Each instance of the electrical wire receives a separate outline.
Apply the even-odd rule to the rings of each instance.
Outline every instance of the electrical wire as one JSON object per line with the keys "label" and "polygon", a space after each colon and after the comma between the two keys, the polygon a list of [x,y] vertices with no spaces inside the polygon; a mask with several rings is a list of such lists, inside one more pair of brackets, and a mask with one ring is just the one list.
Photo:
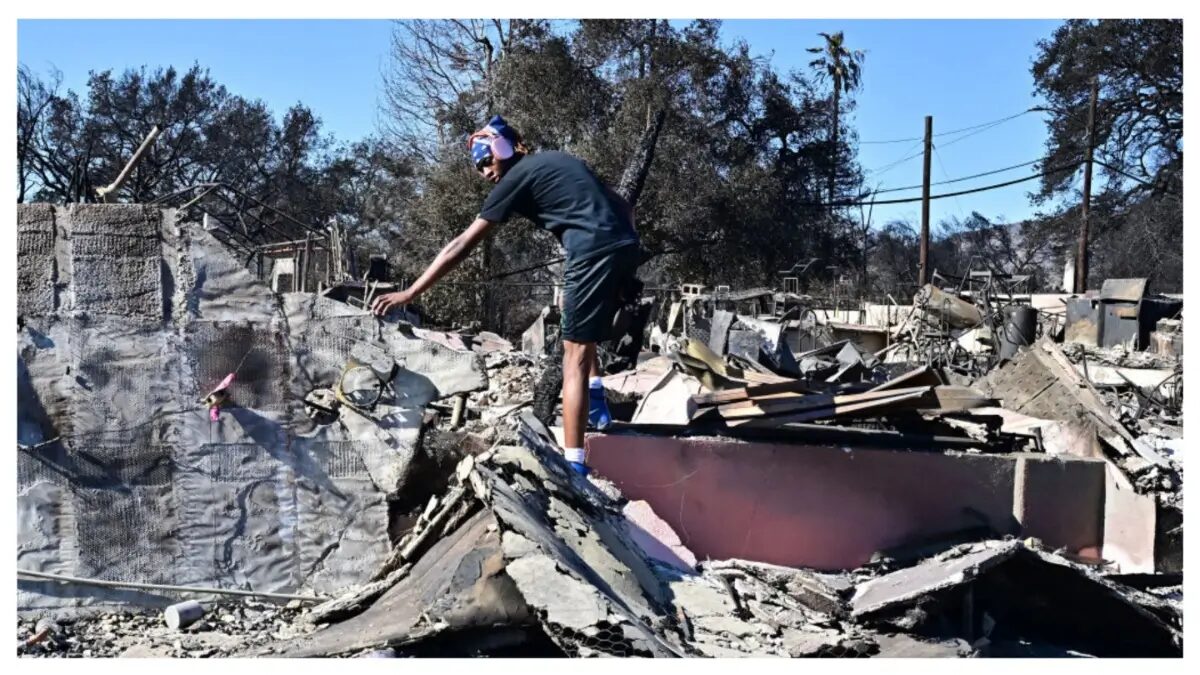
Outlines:
{"label": "electrical wire", "polygon": [[914,154],[907,154],[914,149],[923,146],[923,138],[921,141],[907,149],[904,154],[906,155],[890,163],[875,169],[867,169],[866,172],[874,177],[881,175],[902,164],[912,159],[923,155],[923,150]]}
{"label": "electrical wire", "polygon": [[[966,131],[970,131],[984,127],[992,127],[1030,113],[1040,111],[1034,108],[1030,108],[1025,110],[1003,118],[966,127],[949,131],[933,134],[934,137],[939,137],[958,134]],[[859,141],[859,145],[882,144],[890,144],[914,141],[923,141],[923,137],[915,137],[911,138],[896,139],[877,141]]]}
{"label": "electrical wire", "polygon": [[[942,170],[944,177],[949,178],[949,174],[946,169],[936,145],[930,147],[932,147],[935,159],[936,159],[940,169]],[[955,204],[958,209],[959,216],[961,219],[964,215],[961,203],[957,196],[954,197]]]}
{"label": "electrical wire", "polygon": [[1008,119],[993,123],[961,136],[942,144],[942,147],[947,147],[966,139],[983,133],[992,129],[1002,124],[1006,121],[1013,118],[1006,118]]}
{"label": "electrical wire", "polygon": [[[1054,168],[1035,174],[1021,178],[1008,181],[955,192],[930,195],[930,200],[947,198],[997,189],[1037,179],[1069,169],[1074,170],[1083,162],[1079,161],[1071,164]],[[812,207],[827,207],[834,206],[839,207],[880,205],[913,203],[922,201],[922,197],[900,199],[822,203],[815,202],[799,204],[799,206]]]}
{"label": "electrical wire", "polygon": [[[1155,184],[1128,173],[1123,170],[1100,160],[1093,159],[1093,162],[1122,176],[1148,187],[1155,187]],[[1174,196],[1181,196],[1173,190],[1164,190],[1165,192]]]}
{"label": "electrical wire", "polygon": [[[961,177],[931,183],[930,186],[936,186],[956,183],[1006,172],[1014,169],[1021,168],[1042,162],[1045,158],[1036,159],[997,169]],[[880,194],[918,189],[922,188],[923,184],[916,184],[907,186],[883,189],[873,191],[869,194]]]}
{"label": "electrical wire", "polygon": [[[1021,178],[995,184],[954,192],[930,195],[930,200],[954,197],[997,189],[1034,180],[1066,170],[1076,168],[1083,162],[1079,161],[1071,164],[1049,169],[1042,172]],[[922,201],[922,197],[884,200],[871,200],[836,202],[810,202],[797,204],[796,206],[817,208],[868,206],[913,203]],[[533,265],[492,275],[488,280],[494,280],[546,267],[566,259],[561,257],[557,257]],[[987,175],[1030,164],[1034,161],[1024,164],[978,175]],[[957,182],[979,176],[972,176],[945,182],[943,183]]]}

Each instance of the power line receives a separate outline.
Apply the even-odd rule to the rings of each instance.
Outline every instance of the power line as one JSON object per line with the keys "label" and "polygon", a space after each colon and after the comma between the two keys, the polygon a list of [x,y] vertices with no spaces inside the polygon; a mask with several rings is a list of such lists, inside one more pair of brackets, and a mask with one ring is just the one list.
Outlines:
{"label": "power line", "polygon": [[[949,175],[946,169],[940,154],[935,146],[931,146],[934,152],[934,155],[937,160],[939,167],[942,171],[944,176],[948,179]],[[963,217],[963,211],[961,203],[956,195],[954,199],[959,212],[959,218]]]}
{"label": "power line", "polygon": [[923,137],[913,137],[911,138],[904,138],[887,140],[873,141],[858,141],[859,145],[871,145],[876,144],[880,145],[901,143],[906,142],[911,142],[915,140],[923,140]]}
{"label": "power line", "polygon": [[[1083,162],[1079,161],[1074,163],[1054,168],[1036,174],[1000,183],[954,192],[930,195],[929,200],[946,198],[982,192],[1009,186],[1037,179],[1069,169],[1074,170]],[[899,204],[919,202],[923,201],[921,197],[885,200],[840,202],[828,203],[809,203],[799,204],[799,206],[812,207],[822,207],[827,208],[831,206],[841,207]]]}
{"label": "power line", "polygon": [[953,135],[967,131],[984,128],[990,128],[1004,123],[1036,111],[1032,107],[1025,110],[994,121],[982,123],[946,132],[934,134],[934,137]]}
{"label": "power line", "polygon": [[[1082,161],[1050,169],[1040,173],[1000,183],[955,192],[931,195],[930,200],[954,197],[997,189],[1034,180],[1069,169],[1076,169]],[[813,202],[796,204],[797,206],[822,208],[885,205],[911,203],[922,201],[922,197],[900,199],[825,203]],[[488,278],[489,282],[516,274],[546,267],[562,261],[566,258],[557,257],[523,268],[498,273]],[[969,177],[945,182],[954,182],[965,180]],[[1003,170],[997,170],[989,173],[996,173]],[[1034,162],[1030,162],[1019,166],[1027,165]]]}
{"label": "power line", "polygon": [[1002,124],[1006,120],[1002,120],[982,127],[976,130],[958,137],[943,144],[942,147],[947,147],[966,139],[990,130]]}
{"label": "power line", "polygon": [[[1000,119],[982,123],[958,129],[934,134],[933,137],[938,137],[952,135],[984,127],[991,127],[1016,118],[1032,112],[1038,111],[1032,107],[1023,111]],[[876,141],[859,141],[859,145],[876,144],[890,144],[915,141],[923,141],[923,137],[908,138]]]}
{"label": "power line", "polygon": [[500,272],[488,277],[489,281],[500,279],[522,273],[536,270],[548,267],[551,265],[562,262],[567,259],[563,256],[554,257],[526,267]]}
{"label": "power line", "polygon": [[865,171],[873,176],[882,175],[893,168],[916,157],[923,156],[923,151],[911,155],[907,154],[912,150],[923,145],[923,138],[918,143],[912,146],[905,151],[905,156],[879,168],[875,169],[868,169]]}
{"label": "power line", "polygon": [[[958,178],[950,179],[931,183],[931,186],[942,185],[956,183],[1005,172],[1018,168],[1032,165],[1044,161],[1045,157],[985,172],[975,174]],[[870,194],[881,194],[923,188],[921,184],[905,186],[872,191]]]}
{"label": "power line", "polygon": [[[1142,178],[1140,178],[1100,160],[1093,159],[1094,163],[1106,168],[1124,177],[1151,188],[1156,187],[1156,184],[1149,182]],[[1178,193],[1172,190],[1165,190],[1163,191],[1174,196],[1179,196]]]}

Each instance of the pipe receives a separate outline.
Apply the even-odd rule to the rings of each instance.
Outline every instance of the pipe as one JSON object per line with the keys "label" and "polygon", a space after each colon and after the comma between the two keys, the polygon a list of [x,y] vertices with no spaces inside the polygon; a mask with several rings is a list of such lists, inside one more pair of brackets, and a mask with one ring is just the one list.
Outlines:
{"label": "pipe", "polygon": [[213,594],[258,597],[287,600],[297,600],[305,602],[322,602],[329,599],[322,597],[229,589],[167,585],[132,582],[112,581],[88,578],[82,578],[17,568],[18,577],[22,575],[34,578],[101,587],[126,588],[149,590],[160,590],[193,593],[209,593]]}

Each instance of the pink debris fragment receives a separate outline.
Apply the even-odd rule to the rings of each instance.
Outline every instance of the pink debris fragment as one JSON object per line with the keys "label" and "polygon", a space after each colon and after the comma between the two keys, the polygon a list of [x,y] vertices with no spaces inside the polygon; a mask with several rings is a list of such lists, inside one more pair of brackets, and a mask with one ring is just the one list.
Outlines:
{"label": "pink debris fragment", "polygon": [[235,373],[229,373],[222,381],[213,391],[215,392],[220,391],[225,389],[232,383],[235,378]]}
{"label": "pink debris fragment", "polygon": [[647,555],[662,562],[684,570],[694,570],[697,561],[694,553],[685,546],[676,532],[654,512],[648,502],[639,500],[628,502],[622,510],[629,525],[629,534]]}

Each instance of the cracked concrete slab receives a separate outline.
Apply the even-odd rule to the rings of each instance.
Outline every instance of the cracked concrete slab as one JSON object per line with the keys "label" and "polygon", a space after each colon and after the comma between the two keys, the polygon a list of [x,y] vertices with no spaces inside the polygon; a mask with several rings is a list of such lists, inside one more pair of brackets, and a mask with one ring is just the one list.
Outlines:
{"label": "cracked concrete slab", "polygon": [[546,613],[546,620],[556,625],[577,630],[607,621],[609,617],[607,608],[591,586],[576,580],[559,571],[554,561],[544,555],[526,555],[508,563],[506,570],[528,603]]}
{"label": "cracked concrete slab", "polygon": [[1018,540],[1000,543],[991,543],[973,546],[957,557],[946,556],[930,559],[923,563],[866,582],[858,586],[851,601],[852,612],[856,617],[868,614],[947,588],[968,582],[991,567],[1013,556],[1023,546]]}

